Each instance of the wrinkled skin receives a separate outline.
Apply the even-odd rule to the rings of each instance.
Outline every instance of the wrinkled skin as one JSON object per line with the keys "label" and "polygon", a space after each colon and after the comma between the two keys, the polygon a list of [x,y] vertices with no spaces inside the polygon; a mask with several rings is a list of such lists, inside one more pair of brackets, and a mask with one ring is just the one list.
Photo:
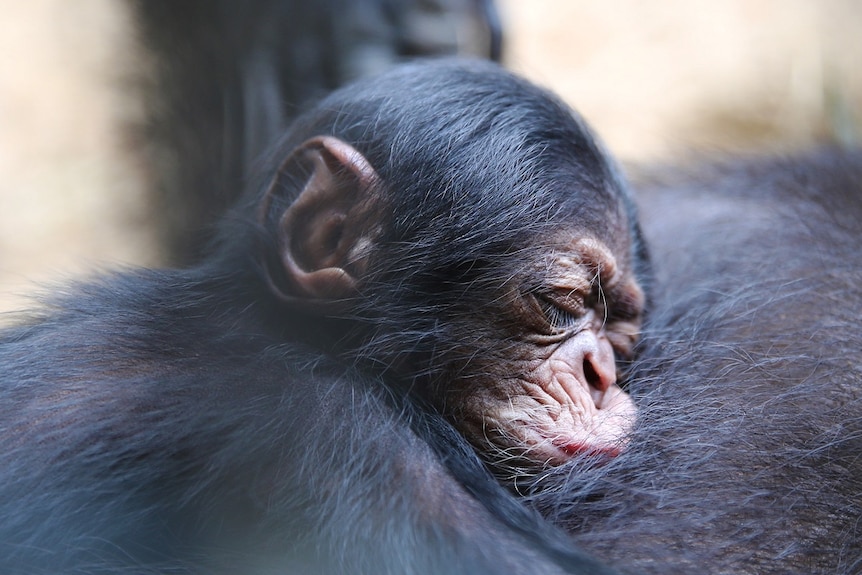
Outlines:
{"label": "wrinkled skin", "polygon": [[645,297],[625,257],[619,258],[600,240],[575,235],[568,246],[562,246],[510,292],[511,304],[499,311],[514,325],[522,326],[509,352],[515,352],[499,365],[471,366],[471,381],[458,381],[463,390],[457,396],[456,424],[481,451],[491,453],[497,466],[534,468],[562,464],[580,453],[612,458],[622,450],[636,419],[636,406],[628,394],[620,387],[618,361],[630,358],[637,338]]}

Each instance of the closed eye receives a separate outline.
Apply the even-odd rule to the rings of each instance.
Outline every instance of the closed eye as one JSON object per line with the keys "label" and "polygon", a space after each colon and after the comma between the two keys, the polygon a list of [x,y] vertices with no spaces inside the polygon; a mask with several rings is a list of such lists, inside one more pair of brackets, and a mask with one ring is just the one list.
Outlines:
{"label": "closed eye", "polygon": [[562,307],[549,298],[538,295],[536,299],[553,331],[569,331],[579,328],[582,321],[582,316]]}

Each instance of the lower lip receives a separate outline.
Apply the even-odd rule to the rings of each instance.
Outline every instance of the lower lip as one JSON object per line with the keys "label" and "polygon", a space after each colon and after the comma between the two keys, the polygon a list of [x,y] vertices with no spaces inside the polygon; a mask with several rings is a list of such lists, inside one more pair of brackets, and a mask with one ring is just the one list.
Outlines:
{"label": "lower lip", "polygon": [[559,445],[556,446],[570,456],[583,455],[593,457],[600,457],[610,459],[619,456],[623,452],[621,448],[613,446],[606,446],[602,447],[598,446],[575,443]]}

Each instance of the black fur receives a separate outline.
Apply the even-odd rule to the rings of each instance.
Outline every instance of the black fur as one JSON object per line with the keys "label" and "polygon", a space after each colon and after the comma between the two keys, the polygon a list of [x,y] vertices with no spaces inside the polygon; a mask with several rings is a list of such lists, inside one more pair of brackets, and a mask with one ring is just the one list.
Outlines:
{"label": "black fur", "polygon": [[[463,329],[464,310],[483,310],[483,295],[525,256],[544,248],[539,239],[574,215],[589,223],[592,211],[629,210],[614,169],[566,109],[533,87],[486,65],[443,63],[405,68],[333,96],[289,134],[247,199],[224,225],[210,258],[189,270],[129,272],[73,287],[3,333],[0,350],[0,570],[4,573],[609,573],[575,550],[580,548],[629,573],[858,573],[862,567],[862,374],[858,365],[862,308],[862,156],[830,150],[806,157],[732,162],[644,186],[638,197],[657,272],[652,310],[629,385],[640,407],[639,426],[626,452],[599,467],[580,459],[518,487],[526,498],[514,498],[492,479],[460,435],[407,391],[434,370]],[[276,268],[271,220],[260,222],[255,208],[282,156],[317,132],[338,135],[362,150],[381,173],[390,221],[362,305],[351,317],[317,318],[274,301],[262,276]],[[531,512],[525,500],[571,534],[570,541]],[[393,362],[413,362],[415,380],[394,375]],[[274,207],[287,205],[298,190],[299,181],[281,190]]]}
{"label": "black fur", "polygon": [[[450,348],[465,348],[463,318],[470,320],[495,301],[487,295],[495,293],[506,280],[548,248],[544,239],[576,222],[612,246],[639,234],[633,203],[614,166],[582,121],[554,96],[525,81],[497,71],[495,66],[479,62],[457,64],[446,61],[401,67],[383,76],[336,93],[319,104],[318,111],[299,120],[276,152],[280,157],[314,134],[331,134],[353,144],[375,167],[385,184],[384,206],[394,217],[385,222],[380,244],[365,280],[369,286],[358,313],[374,333],[363,335],[362,357],[399,359],[404,353],[429,356],[428,369],[442,371],[441,356]],[[271,225],[301,187],[284,190],[272,213]],[[243,257],[247,250],[236,238],[242,231],[230,230],[223,242],[228,250],[235,246]],[[605,221],[621,211],[629,215],[630,230],[620,230],[618,223]],[[646,263],[633,256],[642,277],[647,275]],[[275,256],[271,268],[280,266]]]}
{"label": "black fur", "polygon": [[862,571],[862,312],[862,153],[825,150],[803,156],[728,162],[653,181],[639,193],[643,223],[656,268],[655,301],[629,385],[640,407],[638,429],[626,453],[601,469],[585,469],[576,462],[539,482],[535,504],[573,533],[574,543],[630,573],[681,574],[854,574]]}
{"label": "black fur", "polygon": [[[569,224],[574,216],[594,225],[594,211],[627,209],[618,178],[577,118],[549,95],[489,64],[445,62],[407,67],[333,95],[297,124],[279,148],[260,183],[226,223],[209,259],[188,270],[127,272],[70,288],[67,295],[51,297],[42,310],[4,332],[0,349],[0,569],[4,574],[75,573],[609,573],[573,548],[562,535],[498,486],[450,425],[404,393],[435,368],[440,346],[454,346],[448,325],[465,306],[482,306],[527,250],[542,250],[541,234]],[[371,263],[360,308],[349,317],[322,318],[284,304],[271,294],[265,277],[276,270],[275,218],[298,192],[303,182],[286,179],[261,223],[257,207],[280,160],[310,135],[334,134],[357,147],[380,173],[387,213],[384,232]],[[416,361],[396,378],[390,364]]]}

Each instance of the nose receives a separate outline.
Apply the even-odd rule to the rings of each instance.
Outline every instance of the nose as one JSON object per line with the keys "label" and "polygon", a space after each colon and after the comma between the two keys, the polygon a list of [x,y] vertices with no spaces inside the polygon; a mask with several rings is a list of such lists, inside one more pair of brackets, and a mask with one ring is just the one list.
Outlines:
{"label": "nose", "polygon": [[616,368],[614,352],[610,342],[604,334],[597,335],[591,332],[591,341],[583,356],[583,369],[586,383],[597,391],[604,392],[616,383]]}
{"label": "nose", "polygon": [[[601,408],[606,392],[616,384],[616,367],[613,347],[603,331],[592,329],[588,329],[579,333],[566,342],[568,360],[574,369],[576,375],[589,391],[592,398],[597,408]],[[580,370],[577,369],[580,364]]]}

